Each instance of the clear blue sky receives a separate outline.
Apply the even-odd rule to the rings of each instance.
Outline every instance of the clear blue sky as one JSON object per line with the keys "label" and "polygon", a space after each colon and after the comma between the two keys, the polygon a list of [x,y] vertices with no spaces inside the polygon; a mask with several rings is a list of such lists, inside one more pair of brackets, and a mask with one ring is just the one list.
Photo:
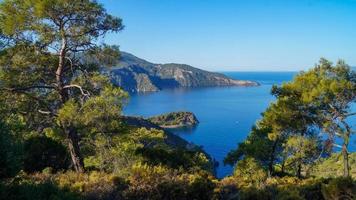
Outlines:
{"label": "clear blue sky", "polygon": [[99,0],[111,14],[121,17],[126,27],[121,33],[107,36],[104,42],[121,45],[121,50],[132,53],[137,56],[156,63],[166,63],[171,62],[188,64],[212,71],[236,70],[253,71],[289,71],[305,69],[312,66],[322,57],[335,61],[339,58],[344,59],[350,65],[356,65],[356,0]]}

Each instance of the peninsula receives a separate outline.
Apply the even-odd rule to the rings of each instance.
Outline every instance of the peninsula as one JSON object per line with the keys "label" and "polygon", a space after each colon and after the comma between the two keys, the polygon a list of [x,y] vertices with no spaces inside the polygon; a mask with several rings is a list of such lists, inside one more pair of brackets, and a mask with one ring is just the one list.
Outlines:
{"label": "peninsula", "polygon": [[227,86],[259,86],[257,82],[245,80],[238,80],[232,79],[220,73],[210,72],[206,71],[184,64],[177,64],[173,63],[167,64],[155,64],[147,61],[125,52],[121,52],[120,61],[118,65],[104,72],[109,76],[114,84],[129,92],[153,92],[168,88],[181,88],[204,87]]}

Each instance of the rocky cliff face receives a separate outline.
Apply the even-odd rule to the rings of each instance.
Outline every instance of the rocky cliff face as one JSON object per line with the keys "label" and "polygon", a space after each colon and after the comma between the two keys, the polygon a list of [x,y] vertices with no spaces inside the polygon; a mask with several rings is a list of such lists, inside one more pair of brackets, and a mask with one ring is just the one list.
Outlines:
{"label": "rocky cliff face", "polygon": [[121,52],[121,57],[119,65],[106,72],[109,74],[114,84],[121,87],[127,91],[132,92],[149,92],[158,91],[167,88],[190,87],[199,87],[222,86],[256,86],[259,84],[253,81],[235,80],[231,79],[222,74],[205,71],[183,64],[155,64],[136,57],[129,53]]}

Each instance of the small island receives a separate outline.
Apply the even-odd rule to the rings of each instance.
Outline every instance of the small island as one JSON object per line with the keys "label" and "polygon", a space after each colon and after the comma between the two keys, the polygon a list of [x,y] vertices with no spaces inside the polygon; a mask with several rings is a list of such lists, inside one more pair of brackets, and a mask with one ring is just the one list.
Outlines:
{"label": "small island", "polygon": [[163,128],[177,128],[190,126],[194,126],[198,124],[199,122],[196,116],[191,112],[188,112],[183,111],[179,112],[173,112],[155,116],[148,118],[149,121]]}

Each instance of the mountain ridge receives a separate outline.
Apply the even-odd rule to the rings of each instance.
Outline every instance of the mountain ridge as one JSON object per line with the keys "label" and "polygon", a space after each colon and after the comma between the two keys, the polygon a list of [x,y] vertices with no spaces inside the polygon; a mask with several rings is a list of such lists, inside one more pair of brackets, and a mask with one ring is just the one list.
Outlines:
{"label": "mountain ridge", "polygon": [[225,86],[258,86],[258,82],[232,79],[222,74],[215,72],[210,72],[196,68],[186,64],[169,63],[165,64],[156,64],[137,57],[132,54],[125,52],[121,52],[121,56],[119,64],[111,68],[108,72],[113,83],[118,86],[129,92],[153,92],[168,88],[193,87],[202,87]]}

